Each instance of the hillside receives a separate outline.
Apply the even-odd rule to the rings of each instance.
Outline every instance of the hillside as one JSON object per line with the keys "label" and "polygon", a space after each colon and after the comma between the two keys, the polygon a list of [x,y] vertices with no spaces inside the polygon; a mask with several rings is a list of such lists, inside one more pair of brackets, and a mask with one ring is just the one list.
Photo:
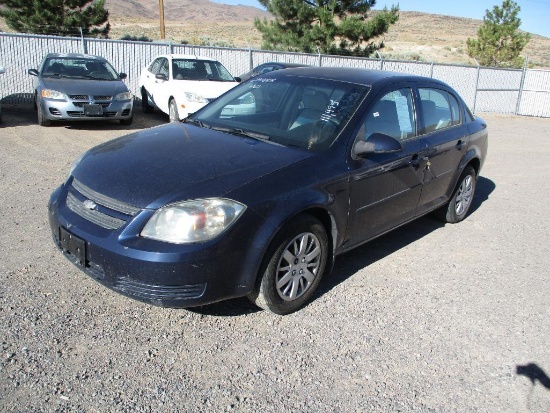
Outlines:
{"label": "hillside", "polygon": [[[206,0],[164,0],[166,35],[167,39],[178,43],[184,41],[191,44],[254,48],[261,48],[261,35],[255,28],[253,22],[255,18],[269,18],[269,14],[255,7],[225,5]],[[466,39],[475,37],[483,20],[462,18],[414,12],[401,12],[399,20],[384,37],[386,47],[380,51],[385,59],[396,59],[417,60],[442,63],[476,64],[466,53]],[[128,35],[159,40],[159,17],[158,2],[149,0],[107,0],[106,6],[110,14],[111,32],[109,37],[116,39]],[[532,39],[523,52],[528,56],[531,67],[550,68],[550,38],[532,35]],[[7,30],[4,23],[0,21],[0,30]]]}

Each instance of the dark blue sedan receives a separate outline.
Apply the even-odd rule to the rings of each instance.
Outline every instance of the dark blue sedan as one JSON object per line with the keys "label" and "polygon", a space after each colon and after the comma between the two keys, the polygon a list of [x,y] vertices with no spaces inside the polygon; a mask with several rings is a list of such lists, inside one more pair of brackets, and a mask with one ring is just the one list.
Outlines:
{"label": "dark blue sedan", "polygon": [[182,122],[156,127],[113,140],[87,151],[74,165],[67,181],[52,194],[49,206],[49,220],[56,245],[77,266],[104,285],[127,296],[161,306],[184,307],[200,305],[234,297],[247,296],[259,306],[281,315],[304,307],[338,255],[432,211],[445,222],[456,223],[466,218],[487,150],[487,124],[472,114],[456,92],[438,80],[396,73],[353,69],[311,67],[275,71],[242,83]]}

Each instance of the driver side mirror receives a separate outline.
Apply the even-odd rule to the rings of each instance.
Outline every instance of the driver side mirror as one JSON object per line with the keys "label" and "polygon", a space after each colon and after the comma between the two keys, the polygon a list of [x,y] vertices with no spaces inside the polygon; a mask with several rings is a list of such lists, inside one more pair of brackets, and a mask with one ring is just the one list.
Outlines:
{"label": "driver side mirror", "polygon": [[353,150],[354,154],[358,157],[365,157],[370,154],[382,154],[399,152],[403,150],[401,143],[396,139],[390,136],[380,133],[374,133],[365,140],[361,140],[355,143]]}
{"label": "driver side mirror", "polygon": [[156,75],[156,79],[166,81],[168,80],[167,76],[164,74],[160,74],[160,73]]}
{"label": "driver side mirror", "polygon": [[39,74],[37,70],[35,69],[28,69],[28,74],[34,76],[38,76]]}
{"label": "driver side mirror", "polygon": [[125,73],[120,73],[119,76],[120,79],[123,80],[127,78],[127,74]]}

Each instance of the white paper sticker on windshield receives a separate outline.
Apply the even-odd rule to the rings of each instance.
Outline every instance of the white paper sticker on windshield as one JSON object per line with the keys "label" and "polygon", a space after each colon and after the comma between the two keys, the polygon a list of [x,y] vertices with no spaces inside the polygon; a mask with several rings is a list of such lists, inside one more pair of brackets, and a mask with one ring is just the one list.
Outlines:
{"label": "white paper sticker on windshield", "polygon": [[409,114],[409,109],[406,97],[402,96],[397,96],[395,99],[396,108],[398,115],[398,119],[399,125],[401,132],[412,132],[412,127]]}

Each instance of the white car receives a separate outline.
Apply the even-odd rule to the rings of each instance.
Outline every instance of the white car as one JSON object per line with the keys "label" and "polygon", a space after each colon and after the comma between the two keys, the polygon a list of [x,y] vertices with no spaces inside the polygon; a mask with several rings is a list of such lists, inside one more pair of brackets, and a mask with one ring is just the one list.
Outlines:
{"label": "white car", "polygon": [[157,57],[146,67],[142,71],[139,83],[141,94],[143,111],[147,113],[152,112],[155,107],[169,115],[170,121],[175,122],[183,119],[238,84],[236,80],[220,62],[207,58],[190,55],[180,55],[172,54]]}
{"label": "white car", "polygon": [[[4,74],[5,72],[5,71],[4,67],[0,66],[0,74]],[[0,123],[2,123],[1,107],[1,102],[0,104]],[[0,95],[0,103],[1,101],[1,97],[2,99],[1,93]]]}

